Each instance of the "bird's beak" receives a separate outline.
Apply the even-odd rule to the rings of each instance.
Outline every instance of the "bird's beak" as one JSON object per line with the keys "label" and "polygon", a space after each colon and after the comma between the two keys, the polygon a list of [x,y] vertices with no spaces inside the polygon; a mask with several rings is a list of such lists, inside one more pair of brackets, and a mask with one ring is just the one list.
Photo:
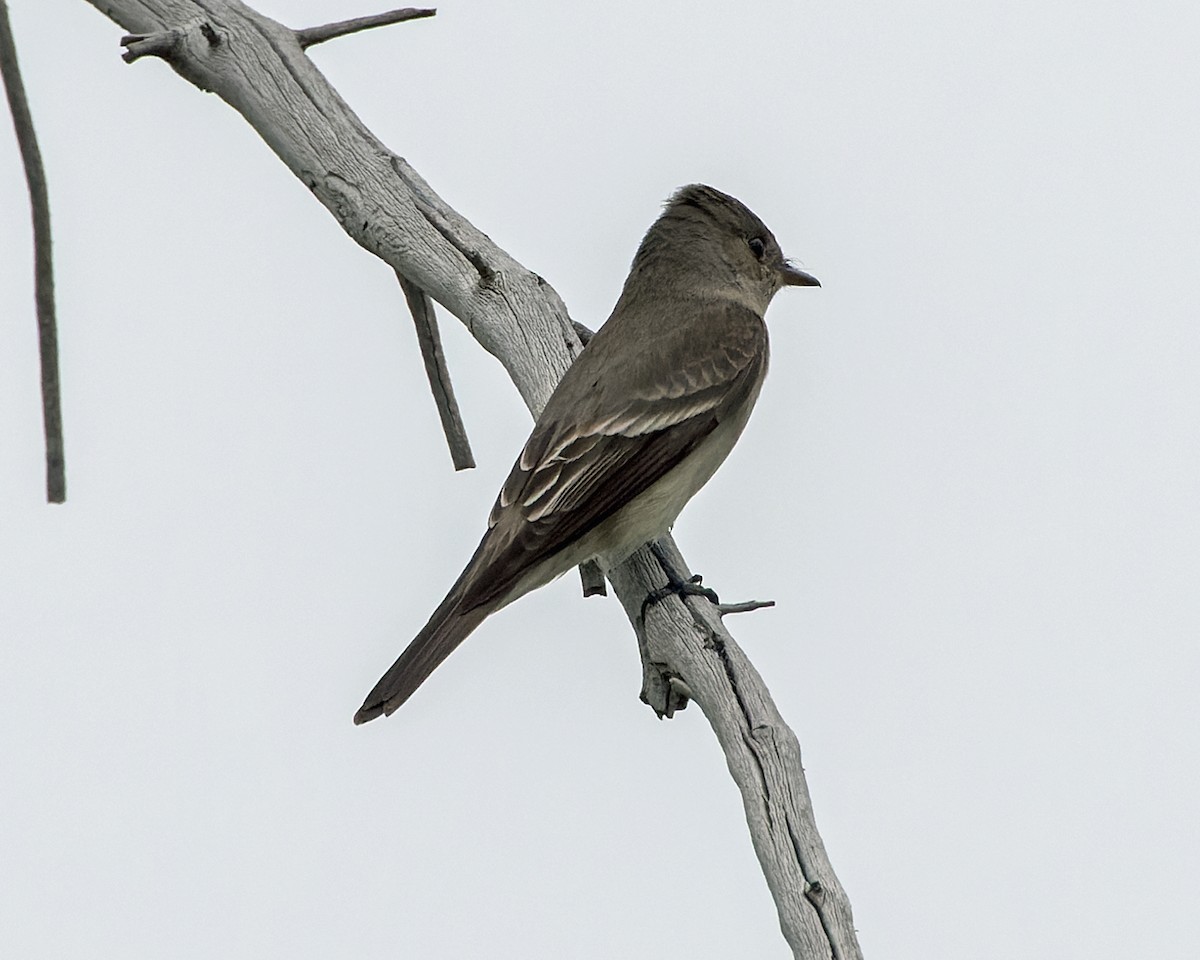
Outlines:
{"label": "bird's beak", "polygon": [[817,278],[793,265],[786,263],[779,269],[779,274],[784,285],[805,286],[822,286]]}

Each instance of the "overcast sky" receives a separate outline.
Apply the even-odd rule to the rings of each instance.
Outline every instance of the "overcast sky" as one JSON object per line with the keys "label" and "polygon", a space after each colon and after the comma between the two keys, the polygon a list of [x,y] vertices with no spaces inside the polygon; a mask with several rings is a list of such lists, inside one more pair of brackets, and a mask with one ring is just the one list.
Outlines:
{"label": "overcast sky", "polygon": [[[724,598],[775,597],[779,607],[729,621],[800,737],[818,822],[869,957],[903,959],[1200,956],[1200,839],[1195,810],[1200,781],[1200,391],[1198,6],[1050,2],[496,4],[451,0],[435,18],[330,42],[311,56],[366,124],[494,240],[555,285],[577,320],[597,326],[609,313],[640,237],[674,187],[700,179],[742,198],[824,287],[783,291],[771,309],[773,369],[743,442],[675,527],[687,559]],[[440,599],[476,544],[495,493],[529,429],[529,417],[499,366],[444,314],[445,345],[480,468],[453,474],[394,276],[353,243],[235,112],[153,60],[122,64],[118,28],[81,0],[14,0],[10,5],[53,198],[70,502],[44,505],[27,197],[10,129],[0,126],[0,954],[24,958],[613,958],[639,952],[697,958],[788,957],[733,787],[710,729],[695,707],[661,723],[640,702],[635,640],[615,600],[581,599],[571,576],[492,617],[393,718],[355,729],[352,712]],[[351,0],[262,0],[258,8],[296,28],[376,11]]]}

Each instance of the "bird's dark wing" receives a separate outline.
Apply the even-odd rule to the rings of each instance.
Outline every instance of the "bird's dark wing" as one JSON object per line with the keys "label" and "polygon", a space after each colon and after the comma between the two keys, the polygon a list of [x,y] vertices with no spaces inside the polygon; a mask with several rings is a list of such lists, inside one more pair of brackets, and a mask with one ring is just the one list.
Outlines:
{"label": "bird's dark wing", "polygon": [[488,523],[494,541],[478,555],[480,565],[465,598],[467,607],[487,603],[506,593],[534,563],[557,552],[619,510],[673,469],[755,389],[765,372],[768,351],[765,325],[757,314],[738,303],[724,302],[699,307],[706,315],[655,334],[634,364],[625,366],[618,377],[608,361],[607,323],[588,345],[557,387],[500,493]]}

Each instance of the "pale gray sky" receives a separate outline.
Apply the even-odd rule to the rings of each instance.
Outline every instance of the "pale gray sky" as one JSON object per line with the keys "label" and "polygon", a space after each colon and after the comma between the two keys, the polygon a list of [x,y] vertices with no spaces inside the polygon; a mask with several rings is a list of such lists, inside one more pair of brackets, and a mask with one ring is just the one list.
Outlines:
{"label": "pale gray sky", "polygon": [[[572,4],[443,4],[437,18],[331,42],[312,56],[363,119],[462,212],[560,291],[577,319],[595,325],[608,314],[639,238],[676,185],[703,179],[746,201],[825,287],[783,292],[772,307],[773,369],[754,419],[730,461],[681,517],[676,533],[690,561],[725,598],[775,597],[779,607],[730,622],[800,736],[818,820],[869,957],[1108,958],[1200,955],[1195,797],[1200,784],[1200,443],[1198,8],[1186,3]],[[12,0],[12,14],[53,191],[70,503],[43,505],[27,200],[8,124],[0,138],[0,954],[25,958],[611,957],[650,951],[697,958],[788,957],[721,754],[697,709],[660,723],[637,700],[640,670],[631,631],[614,601],[584,600],[569,577],[493,617],[394,718],[355,729],[349,717],[464,564],[530,422],[507,378],[449,317],[443,333],[480,469],[453,474],[394,278],[352,243],[235,112],[154,62],[121,63],[118,28],[80,0]],[[295,27],[373,12],[348,0],[273,0],[258,7]]]}

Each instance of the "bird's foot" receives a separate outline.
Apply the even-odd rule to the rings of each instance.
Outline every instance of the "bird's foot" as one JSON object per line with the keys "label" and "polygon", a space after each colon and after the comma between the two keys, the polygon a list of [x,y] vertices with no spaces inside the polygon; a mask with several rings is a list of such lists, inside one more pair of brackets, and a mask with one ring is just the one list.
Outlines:
{"label": "bird's foot", "polygon": [[696,575],[686,581],[672,582],[649,593],[644,600],[641,609],[641,617],[644,622],[646,612],[649,607],[671,596],[677,596],[681,598],[688,596],[703,596],[715,604],[719,605],[719,598],[715,591],[702,585],[700,575]]}
{"label": "bird's foot", "polygon": [[641,610],[641,618],[644,623],[647,609],[670,596],[677,596],[681,599],[687,596],[703,596],[715,605],[721,604],[715,591],[702,585],[702,576],[698,574],[692,576],[685,580],[677,571],[670,559],[666,555],[657,541],[650,544],[651,551],[659,562],[668,581],[666,585],[651,592],[644,599]]}

